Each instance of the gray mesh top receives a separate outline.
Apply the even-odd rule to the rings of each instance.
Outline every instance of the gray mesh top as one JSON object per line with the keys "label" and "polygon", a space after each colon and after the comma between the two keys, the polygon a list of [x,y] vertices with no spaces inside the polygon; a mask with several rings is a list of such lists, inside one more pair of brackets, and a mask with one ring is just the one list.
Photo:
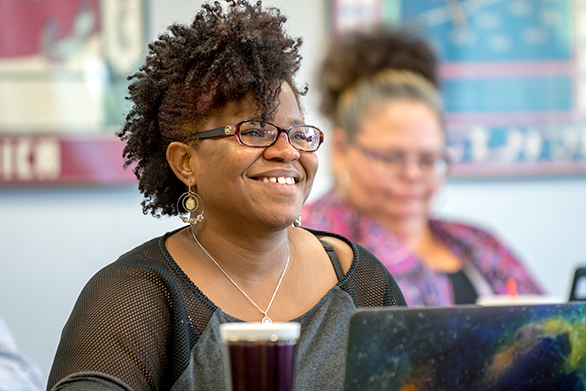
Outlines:
{"label": "gray mesh top", "polygon": [[[84,288],[64,329],[49,378],[47,390],[222,390],[225,383],[219,327],[220,323],[240,321],[225,313],[205,296],[181,270],[165,248],[165,239],[178,230],[149,241],[129,252],[97,273]],[[332,236],[344,241],[352,247],[354,254],[352,265],[344,277],[308,312],[293,320],[301,323],[301,335],[297,345],[295,390],[340,390],[343,384],[349,316],[356,307],[367,307],[405,305],[403,297],[393,278],[386,269],[369,251],[338,235],[319,231],[307,230],[318,236]]]}

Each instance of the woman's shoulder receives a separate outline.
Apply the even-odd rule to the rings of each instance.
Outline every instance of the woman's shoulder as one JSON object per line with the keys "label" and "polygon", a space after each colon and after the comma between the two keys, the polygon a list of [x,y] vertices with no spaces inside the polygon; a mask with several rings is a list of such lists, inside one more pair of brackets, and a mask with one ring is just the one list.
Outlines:
{"label": "woman's shoulder", "polygon": [[429,223],[432,231],[440,236],[456,239],[460,241],[469,242],[485,241],[499,243],[499,240],[494,232],[489,228],[475,224],[459,221],[453,221],[434,219],[430,219]]}
{"label": "woman's shoulder", "polygon": [[496,261],[500,259],[509,258],[511,259],[516,258],[511,252],[509,244],[504,241],[488,229],[467,223],[449,221],[431,220],[430,225],[434,235],[438,238],[449,248],[461,256],[468,256],[471,254],[477,254],[481,252],[485,254],[498,254],[498,256],[487,257]]}
{"label": "woman's shoulder", "polygon": [[339,234],[326,231],[322,231],[305,228],[308,231],[327,243],[342,243],[346,251],[351,251],[351,256],[352,260],[348,269],[345,269],[345,277],[340,281],[339,286],[342,290],[346,291],[352,298],[356,307],[382,306],[397,305],[406,305],[405,301],[399,287],[393,277],[385,267],[369,250]]}
{"label": "woman's shoulder", "polygon": [[121,255],[114,261],[106,265],[95,273],[85,286],[84,291],[90,290],[94,291],[108,288],[111,292],[115,286],[125,290],[134,286],[149,290],[157,290],[162,285],[168,286],[170,284],[176,285],[179,282],[177,278],[178,274],[174,263],[165,247],[165,239],[177,231],[172,231],[158,237],[150,239]]}
{"label": "woman's shoulder", "polygon": [[360,263],[361,265],[361,269],[368,268],[373,268],[387,271],[384,266],[368,249],[339,234],[333,232],[303,228],[311,233],[321,240],[332,246],[338,255],[338,250],[344,255],[348,266],[344,269],[348,274],[352,274]]}
{"label": "woman's shoulder", "polygon": [[160,236],[152,238],[135,247],[119,256],[116,260],[105,267],[102,270],[106,271],[119,269],[138,268],[150,268],[154,270],[162,267],[167,268],[172,259],[165,245],[166,240],[172,235],[184,228],[182,227],[166,233]]}
{"label": "woman's shoulder", "polygon": [[345,273],[347,273],[356,260],[359,252],[357,244],[343,236],[332,232],[307,228],[303,228],[321,241],[332,247],[338,258]]}
{"label": "woman's shoulder", "polygon": [[305,230],[309,232],[315,236],[319,238],[333,238],[342,242],[343,242],[353,249],[356,245],[354,242],[342,235],[337,233],[325,230],[317,229],[306,227],[301,227]]}
{"label": "woman's shoulder", "polygon": [[[177,316],[182,316],[190,309],[197,309],[201,306],[213,310],[214,306],[204,297],[194,285],[190,284],[186,277],[170,259],[165,250],[165,239],[174,232],[170,232],[159,237],[151,239],[120,256],[117,260],[106,266],[93,275],[83,288],[77,300],[74,311],[78,317],[87,317],[102,313],[108,313],[111,319],[125,319],[131,315],[138,322],[142,319],[155,317],[163,323],[166,312],[173,310]],[[186,300],[187,296],[193,300]]]}

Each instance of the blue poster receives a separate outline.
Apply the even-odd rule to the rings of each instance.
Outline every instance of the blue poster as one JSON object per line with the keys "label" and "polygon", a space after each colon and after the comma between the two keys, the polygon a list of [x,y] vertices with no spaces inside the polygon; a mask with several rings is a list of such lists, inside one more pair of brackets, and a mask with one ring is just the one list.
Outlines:
{"label": "blue poster", "polygon": [[387,24],[402,27],[430,41],[437,51],[442,63],[440,71],[448,132],[448,151],[455,163],[454,175],[494,175],[580,173],[586,172],[586,30],[583,16],[586,12],[585,0],[384,0],[384,19]]}

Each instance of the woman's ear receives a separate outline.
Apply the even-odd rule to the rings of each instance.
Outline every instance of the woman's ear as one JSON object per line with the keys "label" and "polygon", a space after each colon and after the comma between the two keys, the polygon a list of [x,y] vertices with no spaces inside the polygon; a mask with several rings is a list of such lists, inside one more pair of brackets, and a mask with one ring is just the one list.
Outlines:
{"label": "woman's ear", "polygon": [[188,186],[192,186],[196,185],[195,172],[195,152],[193,148],[182,142],[171,142],[167,148],[166,155],[167,162],[177,177],[179,179]]}
{"label": "woman's ear", "polygon": [[347,136],[345,131],[338,127],[333,129],[333,135],[332,158],[332,170],[334,174],[338,174],[342,172],[346,171],[346,166],[347,142]]}

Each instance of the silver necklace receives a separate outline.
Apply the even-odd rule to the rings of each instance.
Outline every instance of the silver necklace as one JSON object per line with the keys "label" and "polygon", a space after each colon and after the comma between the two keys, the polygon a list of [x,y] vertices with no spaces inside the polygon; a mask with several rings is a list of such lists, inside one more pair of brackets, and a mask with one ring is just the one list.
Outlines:
{"label": "silver necklace", "polygon": [[277,285],[269,303],[267,307],[264,311],[247,295],[219,264],[212,256],[203,246],[199,241],[195,235],[192,229],[190,229],[191,234],[195,241],[199,246],[222,272],[241,293],[264,315],[261,321],[264,324],[271,324],[272,320],[267,316],[267,314],[271,306],[283,279],[289,263],[290,257],[290,251],[289,244],[287,244],[288,255],[286,263]]}

